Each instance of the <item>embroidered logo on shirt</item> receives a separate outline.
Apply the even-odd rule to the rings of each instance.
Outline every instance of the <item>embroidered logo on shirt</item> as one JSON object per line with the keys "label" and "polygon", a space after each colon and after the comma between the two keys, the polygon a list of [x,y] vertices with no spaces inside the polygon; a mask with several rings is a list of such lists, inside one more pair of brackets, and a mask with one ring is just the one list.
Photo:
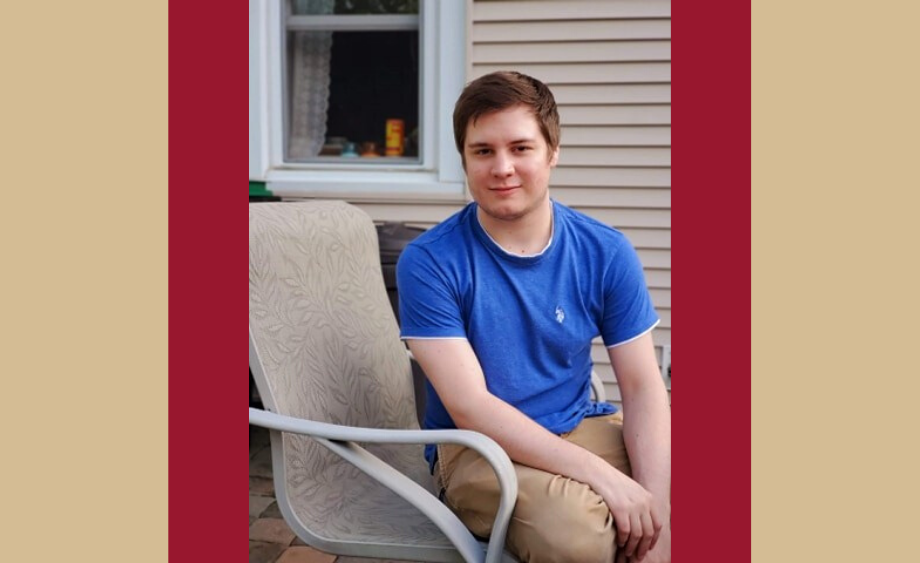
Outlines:
{"label": "embroidered logo on shirt", "polygon": [[555,309],[555,314],[557,322],[561,324],[564,320],[565,318],[565,314],[561,306],[557,306],[556,311]]}

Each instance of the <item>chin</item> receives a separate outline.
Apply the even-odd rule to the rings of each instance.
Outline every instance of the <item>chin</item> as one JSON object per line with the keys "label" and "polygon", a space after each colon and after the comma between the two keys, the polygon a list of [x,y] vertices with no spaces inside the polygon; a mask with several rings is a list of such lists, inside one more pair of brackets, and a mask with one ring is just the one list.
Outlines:
{"label": "chin", "polygon": [[526,210],[509,206],[498,205],[486,206],[479,205],[486,214],[496,219],[508,221],[518,219],[526,215]]}

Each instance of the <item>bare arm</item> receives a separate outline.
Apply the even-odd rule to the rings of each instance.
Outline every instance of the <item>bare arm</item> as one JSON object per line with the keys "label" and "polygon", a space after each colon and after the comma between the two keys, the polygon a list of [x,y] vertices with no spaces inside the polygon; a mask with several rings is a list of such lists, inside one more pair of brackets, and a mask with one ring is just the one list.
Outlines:
{"label": "bare arm", "polygon": [[605,499],[617,525],[618,542],[631,555],[640,544],[649,545],[657,536],[663,522],[653,502],[653,496],[640,485],[589,451],[559,438],[510,405],[488,392],[481,366],[467,340],[408,340],[409,346],[458,427],[478,431],[494,439],[508,454],[511,459],[521,464],[568,477],[588,485]]}
{"label": "bare arm", "polygon": [[[653,502],[659,514],[664,520],[666,541],[659,546],[668,552],[664,560],[670,559],[670,527],[668,523],[670,514],[671,440],[670,411],[666,389],[661,379],[650,333],[624,345],[607,349],[616,374],[623,400],[624,412],[624,436],[634,479],[653,495]],[[640,553],[646,552],[640,547]]]}

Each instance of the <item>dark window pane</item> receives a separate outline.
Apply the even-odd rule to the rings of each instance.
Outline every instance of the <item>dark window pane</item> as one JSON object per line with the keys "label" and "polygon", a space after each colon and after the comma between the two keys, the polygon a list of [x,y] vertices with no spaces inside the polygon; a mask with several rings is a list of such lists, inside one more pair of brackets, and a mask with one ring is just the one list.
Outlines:
{"label": "dark window pane", "polygon": [[[419,84],[418,31],[354,32],[288,32],[288,160],[296,162],[329,157],[338,159],[347,143],[352,143],[359,154],[373,142],[377,155],[385,155],[387,120],[402,120],[404,135],[404,157],[418,158]],[[360,159],[355,162],[368,162],[373,159]]]}

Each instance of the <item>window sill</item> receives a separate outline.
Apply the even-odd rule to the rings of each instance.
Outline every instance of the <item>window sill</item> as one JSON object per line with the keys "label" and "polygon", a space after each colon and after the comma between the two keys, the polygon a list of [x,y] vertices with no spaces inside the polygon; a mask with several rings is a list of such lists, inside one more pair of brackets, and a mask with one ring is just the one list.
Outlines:
{"label": "window sill", "polygon": [[332,197],[337,199],[372,198],[397,201],[426,201],[430,199],[441,202],[466,202],[467,198],[463,178],[450,178],[433,171],[417,171],[382,168],[375,168],[371,170],[272,170],[266,177],[268,190],[281,197]]}

